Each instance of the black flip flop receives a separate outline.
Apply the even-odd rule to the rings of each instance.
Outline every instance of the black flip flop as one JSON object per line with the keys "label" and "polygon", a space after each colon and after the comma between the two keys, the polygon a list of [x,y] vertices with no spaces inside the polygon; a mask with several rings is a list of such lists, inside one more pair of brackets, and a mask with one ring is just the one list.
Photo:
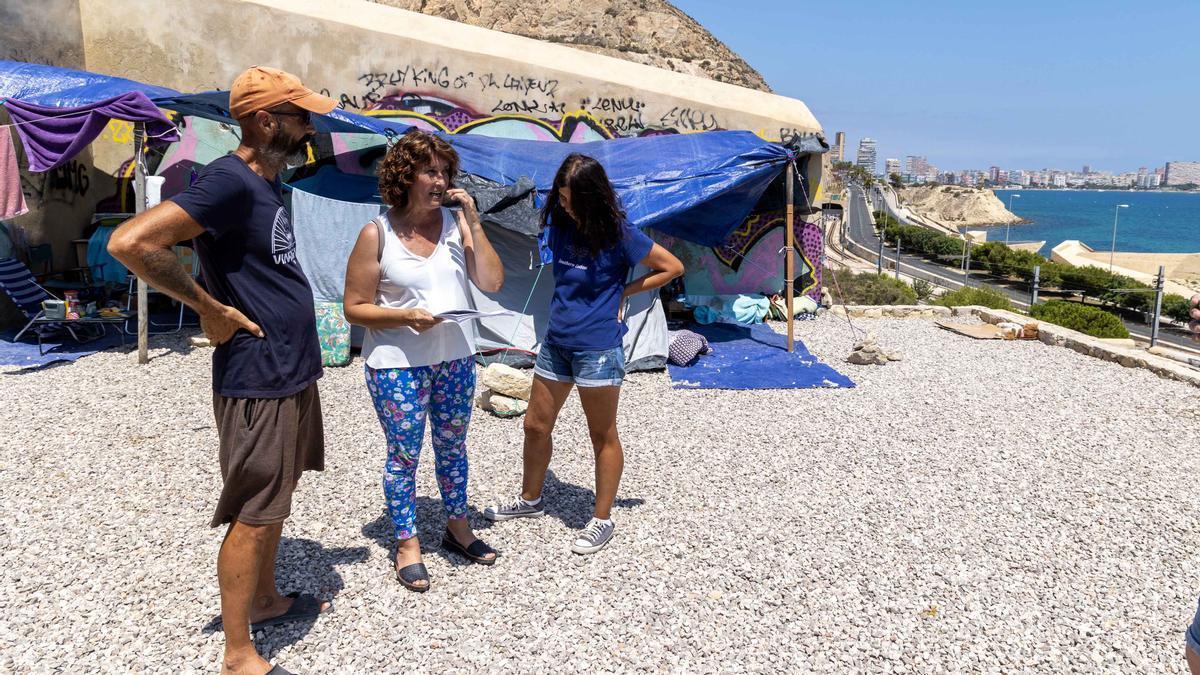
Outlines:
{"label": "black flip flop", "polygon": [[[478,538],[468,547],[463,547],[448,529],[444,534],[442,542],[443,548],[456,552],[478,564],[487,565],[493,565],[499,555],[494,549]],[[483,557],[490,553],[497,554],[490,558]]]}
{"label": "black flip flop", "polygon": [[[428,571],[423,563],[414,563],[399,569],[396,573],[397,580],[406,588],[412,591],[420,593],[426,592],[430,587]],[[425,581],[425,585],[415,585],[419,581]]]}
{"label": "black flip flop", "polygon": [[267,671],[266,675],[294,675],[293,673],[278,665],[274,665],[269,671]]}
{"label": "black flip flop", "polygon": [[293,598],[293,602],[287,611],[278,616],[262,620],[251,624],[251,631],[255,632],[266,627],[298,621],[318,618],[322,613],[334,610],[332,604],[325,610],[321,609],[322,601],[310,594],[306,593],[293,592],[286,597]]}

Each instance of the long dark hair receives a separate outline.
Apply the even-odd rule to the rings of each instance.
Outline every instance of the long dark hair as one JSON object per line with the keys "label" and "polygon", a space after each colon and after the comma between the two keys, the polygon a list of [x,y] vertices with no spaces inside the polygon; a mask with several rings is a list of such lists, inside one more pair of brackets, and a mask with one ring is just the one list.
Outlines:
{"label": "long dark hair", "polygon": [[[543,228],[550,224],[572,231],[575,243],[582,246],[594,255],[618,245],[622,235],[622,228],[626,215],[602,165],[594,158],[573,152],[565,158],[556,175],[547,201],[541,212],[541,223]],[[571,192],[571,206],[576,218],[571,217],[562,205],[558,190],[566,186]]]}

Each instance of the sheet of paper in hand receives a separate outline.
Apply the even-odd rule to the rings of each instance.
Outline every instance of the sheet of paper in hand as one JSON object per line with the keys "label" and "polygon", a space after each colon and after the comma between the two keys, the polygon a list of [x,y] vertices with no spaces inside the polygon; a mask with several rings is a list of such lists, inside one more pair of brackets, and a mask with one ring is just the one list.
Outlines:
{"label": "sheet of paper in hand", "polygon": [[509,315],[515,313],[507,310],[501,310],[485,312],[469,309],[461,309],[457,310],[450,310],[436,314],[435,317],[443,320],[461,322],[469,320],[476,319]]}

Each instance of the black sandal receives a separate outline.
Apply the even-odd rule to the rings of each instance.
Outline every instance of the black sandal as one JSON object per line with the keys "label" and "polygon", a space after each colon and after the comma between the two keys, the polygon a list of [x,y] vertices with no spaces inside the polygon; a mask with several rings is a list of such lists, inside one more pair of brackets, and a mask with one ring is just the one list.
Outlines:
{"label": "black sandal", "polygon": [[[430,581],[427,569],[423,563],[416,563],[403,567],[396,571],[396,578],[404,587],[412,591],[420,593],[426,592],[429,589]],[[420,581],[424,581],[425,585],[416,585]]]}
{"label": "black sandal", "polygon": [[[460,544],[448,528],[443,536],[442,547],[458,553],[476,563],[484,565],[494,565],[498,553],[492,548],[480,539],[476,538],[469,547],[464,547]],[[490,554],[494,554],[491,558],[484,557]]]}
{"label": "black sandal", "polygon": [[306,620],[315,620],[322,614],[333,610],[333,604],[323,608],[323,602],[311,594],[294,592],[286,596],[294,600],[288,610],[280,615],[262,620],[251,624],[251,631],[256,632],[267,627],[292,622]]}

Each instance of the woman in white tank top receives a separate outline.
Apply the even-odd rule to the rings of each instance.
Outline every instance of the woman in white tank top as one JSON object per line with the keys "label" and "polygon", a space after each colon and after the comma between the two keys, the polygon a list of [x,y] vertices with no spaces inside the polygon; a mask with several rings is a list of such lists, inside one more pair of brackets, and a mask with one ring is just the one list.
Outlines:
{"label": "woman in white tank top", "polygon": [[[392,208],[362,229],[348,263],[344,299],[345,315],[350,322],[367,327],[363,348],[366,381],[389,447],[383,482],[385,498],[398,540],[395,562],[397,578],[407,589],[422,592],[429,588],[428,574],[422,562],[415,527],[415,473],[427,423],[432,424],[431,434],[437,477],[448,521],[441,545],[480,564],[494,564],[497,553],[473,534],[466,520],[468,464],[465,444],[475,384],[475,339],[473,325],[436,319],[436,313],[472,308],[469,282],[490,293],[501,289],[504,268],[484,232],[472,197],[451,182],[458,169],[458,156],[449,144],[432,134],[411,131],[392,146],[379,166],[380,194]],[[461,212],[443,206],[444,200],[461,203]]]}

